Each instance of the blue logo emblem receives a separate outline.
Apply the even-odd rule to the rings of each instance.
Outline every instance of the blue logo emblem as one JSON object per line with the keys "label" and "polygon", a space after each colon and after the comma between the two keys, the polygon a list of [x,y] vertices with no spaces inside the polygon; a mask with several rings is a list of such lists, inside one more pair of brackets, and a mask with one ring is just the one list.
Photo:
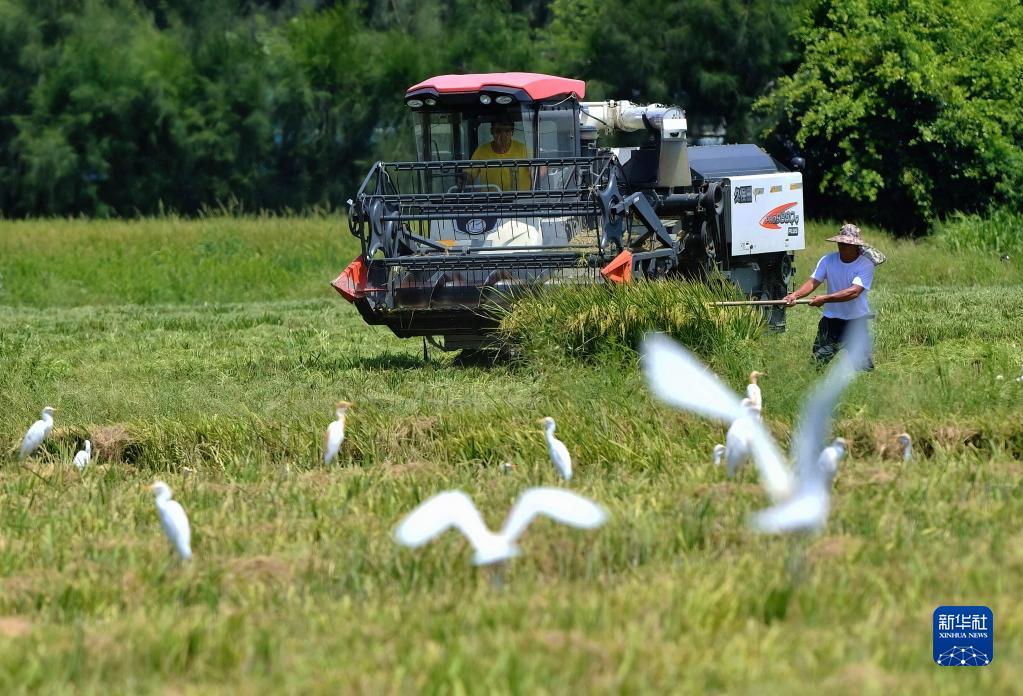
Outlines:
{"label": "blue logo emblem", "polygon": [[993,612],[987,606],[940,606],[933,612],[933,659],[940,666],[986,666],[993,660],[994,624]]}

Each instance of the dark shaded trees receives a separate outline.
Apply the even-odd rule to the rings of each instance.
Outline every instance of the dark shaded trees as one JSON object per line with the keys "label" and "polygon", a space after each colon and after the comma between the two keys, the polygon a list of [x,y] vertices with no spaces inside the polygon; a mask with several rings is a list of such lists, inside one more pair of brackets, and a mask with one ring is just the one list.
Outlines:
{"label": "dark shaded trees", "polygon": [[977,0],[966,4],[941,0],[823,0],[801,34],[804,58],[791,76],[782,78],[775,90],[759,106],[773,121],[767,133],[795,139],[805,151],[831,209],[907,231],[923,231],[931,220],[956,211],[978,211],[1000,203],[1023,208],[1023,4],[1009,0]]}
{"label": "dark shaded trees", "polygon": [[290,0],[0,0],[0,212],[4,215],[137,215],[172,210],[190,215],[207,207],[280,210],[343,206],[374,159],[410,156],[411,140],[401,95],[407,86],[433,74],[534,69],[588,80],[588,99],[618,98],[679,104],[686,107],[693,134],[724,129],[730,142],[760,139],[786,159],[798,147],[810,162],[809,181],[828,195],[828,215],[853,214],[912,231],[948,211],[1023,204],[1023,6],[1011,0],[848,0],[618,0],[391,0],[384,2]]}
{"label": "dark shaded trees", "polygon": [[543,34],[542,50],[551,69],[587,78],[591,98],[622,98],[684,105],[693,132],[725,130],[730,143],[748,141],[757,131],[751,105],[799,56],[792,48],[791,35],[812,3],[807,0],[623,0],[614,3],[597,0],[553,0],[551,25]]}

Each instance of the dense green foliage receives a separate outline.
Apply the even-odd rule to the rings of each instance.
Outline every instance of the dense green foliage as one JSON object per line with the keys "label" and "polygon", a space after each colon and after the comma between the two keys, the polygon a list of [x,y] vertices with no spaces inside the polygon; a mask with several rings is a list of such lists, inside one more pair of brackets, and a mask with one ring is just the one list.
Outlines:
{"label": "dense green foliage", "polygon": [[[0,210],[6,216],[79,214],[132,216],[169,210],[190,215],[205,208],[251,211],[342,207],[374,158],[410,153],[411,140],[401,95],[406,87],[435,73],[539,70],[592,79],[590,95],[684,104],[697,124],[726,124],[734,138],[750,137],[749,104],[795,55],[786,48],[800,2],[686,2],[617,4],[536,0],[481,0],[314,3],[195,0],[184,3],[84,0],[62,3],[0,0]],[[657,14],[657,36],[651,41],[651,18]]]}
{"label": "dense green foliage", "polygon": [[759,139],[782,162],[800,153],[808,160],[807,189],[811,214],[880,222],[901,231],[916,231],[955,212],[982,213],[993,205],[1023,205],[1023,6],[1013,0],[781,0],[463,0],[323,1],[293,0],[75,0],[61,3],[0,0],[0,216],[82,215],[103,217],[215,211],[316,211],[341,209],[374,159],[411,156],[410,130],[401,96],[407,86],[433,74],[531,69],[588,80],[588,98],[618,98],[683,105],[694,136],[723,133],[730,143]]}
{"label": "dense green foliage", "polygon": [[601,0],[552,0],[553,20],[546,34],[545,54],[553,69],[587,78],[591,97],[683,104],[694,133],[726,131],[727,142],[747,142],[756,135],[752,110],[753,99],[799,57],[789,39],[805,12],[816,0],[782,0],[768,3],[744,0],[622,0],[614,3]]}
{"label": "dense green foliage", "polygon": [[955,211],[981,211],[993,202],[1023,207],[1023,5],[1014,0],[951,2],[944,0],[823,0],[802,34],[803,58],[793,75],[783,78],[761,107],[774,114],[776,135],[793,137],[803,147],[824,192],[845,206],[831,210],[861,219],[872,219],[900,229],[922,229],[926,223]]}
{"label": "dense green foliage", "polygon": [[[986,253],[868,235],[890,255],[873,286],[877,370],[859,377],[840,406],[835,430],[852,441],[852,456],[839,468],[829,528],[813,537],[776,539],[750,533],[746,517],[767,502],[751,469],[729,481],[709,456],[725,429],[652,402],[634,361],[533,360],[523,367],[457,368],[442,354],[423,364],[420,344],[365,325],[355,310],[324,286],[355,248],[334,220],[217,219],[122,222],[40,221],[0,226],[0,451],[0,692],[17,693],[701,693],[1012,693],[1021,679],[1023,606],[1016,580],[1023,571],[1023,489],[1020,363],[1023,317],[1005,297],[1023,292],[1022,268]],[[537,417],[552,415],[576,462],[571,488],[606,505],[612,518],[600,531],[578,532],[544,520],[533,522],[498,591],[455,532],[415,552],[397,547],[390,534],[400,517],[428,495],[456,486],[470,494],[495,526],[525,486],[562,485],[549,463]],[[745,352],[714,356],[716,369],[738,389],[751,368],[763,369],[765,420],[784,444],[805,392],[818,376],[808,361],[817,310],[792,309],[786,334],[763,333]],[[930,660],[931,614],[942,603],[991,605],[999,627],[993,666],[974,670],[937,669]],[[145,484],[165,477],[192,518],[195,559],[188,569],[174,565]],[[322,434],[337,398],[355,400],[340,463],[325,468],[319,461]],[[58,406],[56,429],[39,454],[21,465],[8,455],[44,404]],[[68,462],[85,435],[97,442],[98,458],[80,477]],[[804,272],[816,259],[834,226],[810,225],[811,249],[796,258]],[[893,461],[894,436],[905,428],[917,441],[917,458],[908,464]],[[281,268],[260,285],[236,251]],[[296,244],[281,226],[293,224],[309,244]],[[105,274],[126,285],[120,299]]]}
{"label": "dense green foliage", "polygon": [[[239,210],[337,208],[349,197],[372,159],[410,141],[404,129],[402,93],[410,84],[428,75],[449,71],[528,67],[531,58],[526,20],[505,0],[461,0],[451,3],[395,2],[381,7],[349,3],[318,9],[302,3],[198,1],[184,4],[138,3],[127,0],[79,0],[68,5],[0,0],[0,209],[7,215],[86,214],[99,216],[149,214],[168,209],[190,214],[205,208]],[[486,43],[471,39],[486,33]]]}

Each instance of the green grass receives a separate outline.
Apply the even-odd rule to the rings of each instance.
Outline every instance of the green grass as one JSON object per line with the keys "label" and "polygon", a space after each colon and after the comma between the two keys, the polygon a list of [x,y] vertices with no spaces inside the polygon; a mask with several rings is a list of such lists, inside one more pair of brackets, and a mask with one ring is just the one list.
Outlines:
{"label": "green grass", "polygon": [[949,219],[937,223],[935,227],[935,239],[947,248],[954,251],[963,251],[984,252],[999,256],[1009,254],[1023,254],[1023,213],[1004,208],[996,210],[985,216],[957,214]]}
{"label": "green grass", "polygon": [[[751,470],[730,482],[708,460],[724,429],[652,403],[627,349],[577,361],[539,358],[487,368],[457,367],[443,354],[423,365],[420,345],[365,324],[327,285],[357,252],[337,219],[252,219],[4,223],[0,228],[0,441],[10,453],[44,404],[58,406],[57,428],[39,455],[22,467],[9,455],[0,466],[0,693],[450,692],[573,693],[600,691],[791,693],[1010,692],[1020,683],[1023,613],[1017,582],[1023,567],[1023,444],[1021,367],[1023,270],[1016,261],[867,233],[890,257],[876,275],[876,371],[858,379],[840,408],[836,429],[852,440],[853,453],[836,478],[834,511],[826,533],[810,538],[762,538],[747,531],[746,516],[766,503]],[[529,529],[502,591],[471,565],[467,545],[454,533],[416,552],[396,547],[390,536],[396,522],[421,499],[446,488],[462,487],[497,525],[516,495],[529,485],[557,485],[536,418],[552,414],[577,463],[572,487],[608,506],[612,520],[597,532],[572,532],[542,520]],[[750,368],[764,369],[765,419],[786,442],[804,393],[818,376],[808,357],[818,310],[792,309],[787,331],[723,345],[744,347],[713,358],[716,367],[737,388]],[[989,604],[996,614],[995,662],[982,670],[949,670],[930,663],[931,614],[936,605]],[[193,519],[195,561],[184,570],[172,564],[146,483],[165,478]],[[341,463],[325,468],[317,459],[323,431],[338,398],[355,400]],[[68,462],[86,434],[106,442],[97,464],[79,478]],[[921,456],[906,466],[882,456],[903,428],[915,435]],[[810,271],[832,226],[811,225],[812,248],[796,258],[801,277]]]}
{"label": "green grass", "polygon": [[135,221],[0,221],[0,304],[40,307],[182,303],[223,303],[327,297],[337,294],[328,284],[358,252],[358,243],[339,217],[266,217],[252,219],[210,218],[193,221],[175,218]]}

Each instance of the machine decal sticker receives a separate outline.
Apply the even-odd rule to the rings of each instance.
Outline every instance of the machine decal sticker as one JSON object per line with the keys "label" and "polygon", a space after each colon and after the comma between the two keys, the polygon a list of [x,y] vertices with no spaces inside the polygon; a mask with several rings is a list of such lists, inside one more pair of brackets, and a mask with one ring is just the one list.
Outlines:
{"label": "machine decal sticker", "polygon": [[764,228],[773,230],[780,229],[782,224],[788,225],[793,224],[798,224],[799,218],[798,213],[790,209],[797,205],[797,202],[791,202],[779,206],[767,212],[761,220],[759,224]]}

